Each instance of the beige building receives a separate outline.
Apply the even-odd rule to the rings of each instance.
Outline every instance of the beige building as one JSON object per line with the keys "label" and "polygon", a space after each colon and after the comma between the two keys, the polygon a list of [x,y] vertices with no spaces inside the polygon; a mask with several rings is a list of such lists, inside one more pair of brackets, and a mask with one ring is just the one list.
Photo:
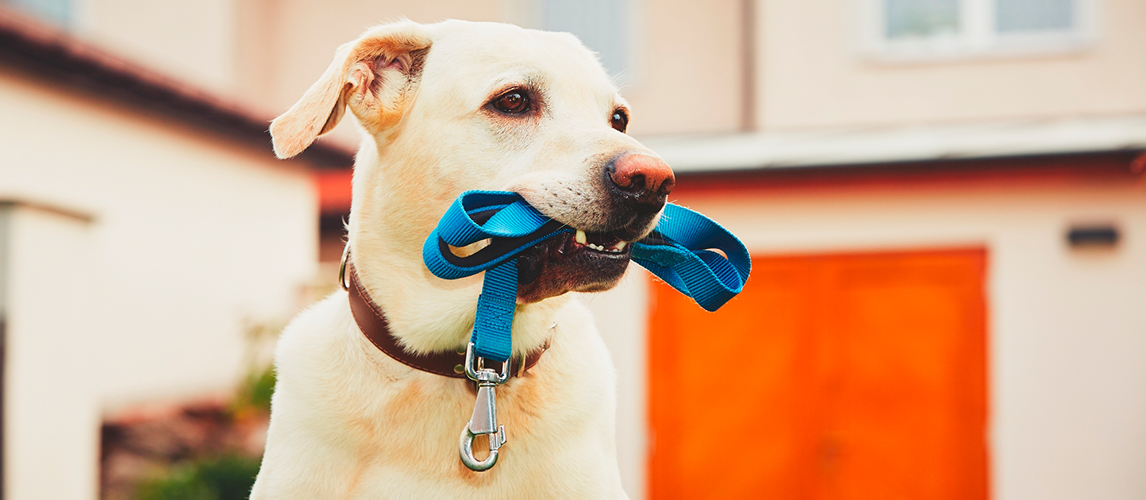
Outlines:
{"label": "beige building", "polygon": [[316,265],[317,203],[311,168],[325,164],[322,154],[286,163],[270,157],[265,117],[256,115],[86,45],[31,20],[0,11],[0,345],[3,499],[94,499],[98,494],[101,419],[132,407],[227,395],[247,370],[245,332],[252,323],[286,318],[297,309],[302,287],[312,281]]}
{"label": "beige building", "polygon": [[[671,300],[639,270],[617,290],[586,298],[595,310],[619,371],[618,445],[625,487],[633,498],[855,497],[1049,499],[1146,497],[1146,397],[1146,239],[1146,156],[1146,4],[1136,0],[636,0],[601,1],[507,0],[404,2],[219,0],[157,3],[122,0],[77,1],[65,22],[76,37],[270,115],[287,108],[325,68],[335,48],[371,24],[402,16],[426,23],[445,18],[497,21],[575,32],[597,51],[635,109],[630,130],[666,158],[679,174],[676,201],[710,215],[744,238],[757,263],[750,289],[726,311],[697,320],[688,308],[664,309]],[[348,175],[337,170],[319,177],[325,261],[336,258]],[[326,164],[345,164],[358,139],[348,120],[327,140]],[[260,270],[279,273],[265,284],[301,279],[312,255],[299,253],[295,263],[260,262]],[[693,358],[688,333],[673,328],[698,321],[719,351]],[[289,178],[293,169],[252,155],[252,169]],[[61,202],[65,214],[88,213],[93,209]],[[202,380],[221,381],[225,370],[202,374]],[[59,224],[92,225],[72,216]],[[209,140],[184,132],[183,140]]]}

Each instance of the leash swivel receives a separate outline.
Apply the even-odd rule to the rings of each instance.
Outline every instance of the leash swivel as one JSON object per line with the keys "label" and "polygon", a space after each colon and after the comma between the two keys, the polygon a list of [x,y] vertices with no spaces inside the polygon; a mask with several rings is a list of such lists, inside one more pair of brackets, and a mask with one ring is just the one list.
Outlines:
{"label": "leash swivel", "polygon": [[[479,472],[492,468],[497,462],[499,455],[499,449],[506,441],[504,426],[497,423],[496,400],[495,387],[508,381],[511,362],[507,361],[502,364],[502,370],[500,374],[494,370],[484,367],[483,359],[474,355],[474,345],[471,341],[467,346],[464,368],[467,378],[477,383],[477,394],[474,409],[470,419],[462,431],[459,442],[461,460],[469,469]],[[473,450],[474,438],[480,435],[487,435],[489,443],[489,455],[483,460],[476,459]]]}

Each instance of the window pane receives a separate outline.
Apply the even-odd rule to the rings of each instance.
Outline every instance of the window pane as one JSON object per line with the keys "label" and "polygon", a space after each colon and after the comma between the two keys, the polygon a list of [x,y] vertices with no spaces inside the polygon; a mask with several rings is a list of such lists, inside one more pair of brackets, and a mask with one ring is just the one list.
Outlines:
{"label": "window pane", "polygon": [[924,37],[929,37],[955,34],[959,27],[959,0],[885,0],[886,34],[887,38]]}
{"label": "window pane", "polygon": [[11,6],[28,14],[62,25],[67,23],[70,16],[71,4],[70,0],[0,0],[0,6]]}
{"label": "window pane", "polygon": [[629,17],[630,13],[629,0],[542,0],[541,4],[543,27],[548,30],[569,32],[579,37],[586,46],[597,52],[604,67],[613,76],[621,75],[628,70],[630,56],[629,52],[630,28]]}
{"label": "window pane", "polygon": [[1069,30],[1073,27],[1075,16],[1073,0],[996,0],[996,26],[998,31],[1002,33],[1032,31],[1058,31]]}

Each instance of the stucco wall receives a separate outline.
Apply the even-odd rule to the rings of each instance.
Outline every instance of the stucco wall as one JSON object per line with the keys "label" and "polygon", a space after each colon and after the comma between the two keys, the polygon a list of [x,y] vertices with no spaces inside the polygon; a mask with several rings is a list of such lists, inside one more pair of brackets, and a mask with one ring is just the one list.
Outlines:
{"label": "stucco wall", "polygon": [[864,19],[865,0],[760,0],[757,12],[757,120],[763,130],[823,127],[852,127],[952,121],[1021,119],[1143,112],[1146,107],[1146,29],[1146,4],[1138,0],[1113,0],[1095,1],[1098,20],[1094,42],[1071,51],[1021,55],[923,59],[912,62],[885,62],[864,53],[860,33]]}
{"label": "stucco wall", "polygon": [[716,0],[700,2],[685,0],[633,0],[637,17],[633,25],[634,62],[632,83],[621,87],[621,93],[634,108],[630,132],[635,136],[694,133],[723,133],[739,131],[746,120],[745,97],[744,50],[744,0]]}
{"label": "stucco wall", "polygon": [[238,36],[244,30],[236,24],[236,6],[254,3],[249,0],[207,0],[158,2],[146,0],[72,0],[71,30],[81,38],[186,82],[221,93],[234,91],[238,64],[236,57]]}
{"label": "stucco wall", "polygon": [[0,199],[17,202],[10,226],[8,365],[6,387],[5,498],[95,498],[100,414],[140,402],[177,400],[228,391],[244,371],[243,322],[287,318],[297,306],[299,287],[312,279],[316,261],[317,203],[308,172],[273,160],[269,154],[164,119],[130,113],[0,73]]}
{"label": "stucco wall", "polygon": [[[1103,498],[1126,499],[1146,497],[1146,427],[1146,329],[1146,183],[1083,180],[1068,182],[992,182],[958,186],[852,187],[681,194],[676,201],[712,217],[740,236],[755,255],[876,250],[894,250],[976,246],[988,249],[988,332],[991,489],[995,500]],[[645,424],[646,334],[643,317],[648,314],[645,272],[637,270],[618,289],[588,299],[597,315],[596,321],[612,351],[620,375],[618,428],[620,453],[626,486],[633,498],[643,498],[646,445]],[[1063,239],[1069,223],[1113,220],[1121,227],[1123,241],[1111,252],[1071,251]]]}
{"label": "stucco wall", "polygon": [[95,261],[92,226],[82,219],[36,209],[17,206],[10,212],[8,278],[10,299],[6,359],[4,454],[5,498],[31,498],[94,499],[98,488],[100,406],[97,386],[108,367],[98,357],[102,350],[101,341],[115,334],[91,323],[101,313],[92,298],[100,293],[91,269]]}

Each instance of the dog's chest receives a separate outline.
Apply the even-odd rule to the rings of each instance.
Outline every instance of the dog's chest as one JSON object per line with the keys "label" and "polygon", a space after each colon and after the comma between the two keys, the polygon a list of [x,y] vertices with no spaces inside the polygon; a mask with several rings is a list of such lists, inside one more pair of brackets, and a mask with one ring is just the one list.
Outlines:
{"label": "dog's chest", "polygon": [[[473,409],[474,394],[462,381],[425,379],[411,381],[398,389],[384,406],[383,412],[364,435],[372,445],[362,448],[361,465],[349,482],[354,486],[351,498],[379,498],[377,492],[391,492],[394,498],[602,498],[622,498],[619,484],[613,473],[615,461],[611,447],[612,432],[595,417],[600,411],[600,401],[593,401],[592,395],[603,389],[590,383],[564,387],[551,373],[538,373],[498,388],[498,413],[508,438],[497,466],[487,472],[473,472],[463,466],[457,457],[460,433]],[[535,478],[546,478],[545,484],[536,484]],[[523,491],[537,489],[524,497]]]}

